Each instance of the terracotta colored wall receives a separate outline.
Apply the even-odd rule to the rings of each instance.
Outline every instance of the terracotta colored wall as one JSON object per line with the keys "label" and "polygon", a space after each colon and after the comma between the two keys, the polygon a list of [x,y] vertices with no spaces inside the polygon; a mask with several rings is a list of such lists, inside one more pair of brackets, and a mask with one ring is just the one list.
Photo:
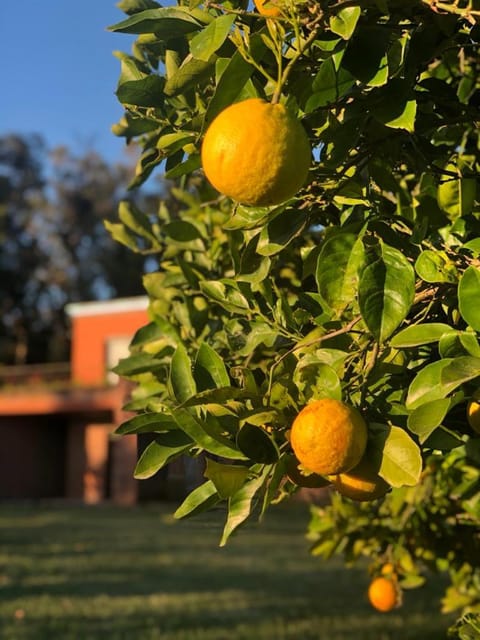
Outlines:
{"label": "terracotta colored wall", "polygon": [[136,310],[116,313],[80,316],[73,318],[72,325],[72,378],[74,382],[92,385],[104,383],[106,378],[106,347],[108,339],[124,336],[132,337],[137,330],[148,322],[147,310]]}

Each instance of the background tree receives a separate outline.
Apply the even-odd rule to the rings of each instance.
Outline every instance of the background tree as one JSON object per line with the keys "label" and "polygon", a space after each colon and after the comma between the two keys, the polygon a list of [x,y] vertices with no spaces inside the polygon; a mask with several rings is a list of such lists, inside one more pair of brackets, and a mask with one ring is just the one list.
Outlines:
{"label": "background tree", "polygon": [[[480,374],[480,300],[478,175],[480,142],[478,125],[480,8],[475,1],[437,2],[430,0],[352,2],[277,0],[253,12],[243,2],[183,3],[166,8],[145,0],[125,0],[118,5],[130,16],[111,30],[139,34],[130,55],[120,53],[121,71],[117,93],[127,112],[115,132],[139,140],[143,150],[131,188],[146,180],[155,166],[163,165],[167,177],[182,178],[184,190],[173,192],[181,206],[162,205],[157,213],[121,209],[114,236],[134,251],[158,254],[159,270],[144,277],[152,321],[133,338],[130,357],[119,363],[118,372],[139,382],[129,407],[140,414],[121,426],[118,433],[153,432],[156,437],[137,463],[136,477],[147,478],[179,455],[206,453],[205,482],[188,496],[175,515],[185,517],[225,500],[229,509],[221,544],[254,512],[294,493],[305,480],[305,469],[290,474],[292,455],[288,432],[304,405],[327,396],[358,408],[368,424],[367,460],[371,472],[391,489],[383,499],[361,502],[344,497],[337,479],[329,506],[313,509],[309,534],[315,555],[344,554],[348,561],[369,556],[373,576],[390,566],[399,590],[420,586],[429,570],[448,572],[451,579],[442,610],[470,612],[479,610],[480,438],[467,419],[467,404],[477,396]],[[219,195],[201,178],[199,149],[205,132],[216,116],[234,102],[255,97],[285,104],[307,129],[314,157],[307,185],[291,200],[273,207],[246,207]],[[453,633],[468,638],[479,625],[473,618],[463,619]]]}
{"label": "background tree", "polygon": [[38,362],[68,359],[68,330],[63,308],[67,302],[98,299],[142,293],[141,278],[145,261],[119,245],[112,243],[104,225],[104,220],[114,218],[122,192],[122,188],[132,171],[128,165],[111,165],[93,151],[77,157],[67,148],[56,148],[50,155],[40,137],[10,136],[0,137],[0,235],[2,242],[0,261],[1,339],[1,360],[6,363]]}

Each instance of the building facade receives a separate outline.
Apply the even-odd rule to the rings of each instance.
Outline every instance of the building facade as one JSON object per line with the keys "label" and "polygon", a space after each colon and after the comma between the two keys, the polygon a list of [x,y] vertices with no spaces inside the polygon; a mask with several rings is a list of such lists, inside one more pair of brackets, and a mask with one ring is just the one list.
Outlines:
{"label": "building facade", "polygon": [[129,416],[122,410],[128,395],[128,385],[111,372],[111,368],[128,353],[129,342],[137,330],[148,322],[148,298],[143,296],[102,302],[75,303],[67,306],[66,310],[71,320],[71,360],[68,364],[25,367],[4,367],[0,372],[0,499],[65,499],[88,503],[110,500],[118,504],[131,505],[143,498],[168,498],[170,492],[181,493],[182,469],[171,468],[168,482],[165,474],[144,483],[134,480],[133,474],[138,454],[137,436],[114,436],[115,428]]}

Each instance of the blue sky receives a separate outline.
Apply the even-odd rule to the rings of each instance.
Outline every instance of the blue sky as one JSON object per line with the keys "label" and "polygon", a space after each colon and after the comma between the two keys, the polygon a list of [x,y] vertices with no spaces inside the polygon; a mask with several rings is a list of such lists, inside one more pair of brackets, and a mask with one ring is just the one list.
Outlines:
{"label": "blue sky", "polygon": [[50,147],[65,144],[80,153],[93,148],[113,162],[123,155],[124,139],[113,135],[109,128],[122,116],[122,109],[114,94],[120,67],[119,61],[113,56],[114,49],[130,52],[131,36],[107,32],[106,27],[123,19],[125,15],[116,7],[116,0],[0,0],[0,58],[1,62],[0,135],[13,132],[23,134],[40,133]]}

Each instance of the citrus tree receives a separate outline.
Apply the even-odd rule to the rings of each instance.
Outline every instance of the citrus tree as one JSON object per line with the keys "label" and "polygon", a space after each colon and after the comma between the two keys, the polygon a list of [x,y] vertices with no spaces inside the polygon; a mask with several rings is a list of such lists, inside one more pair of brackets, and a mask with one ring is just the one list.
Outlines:
{"label": "citrus tree", "polygon": [[257,0],[256,8],[241,0],[183,2],[164,8],[152,0],[122,0],[119,6],[128,16],[110,30],[137,35],[130,54],[117,52],[122,67],[116,93],[126,112],[113,131],[142,148],[131,190],[145,182],[156,168],[174,182],[173,201],[160,203],[158,211],[139,211],[127,199],[120,205],[118,222],[107,224],[115,240],[155,258],[159,269],[144,276],[151,321],[133,337],[130,356],[119,363],[116,372],[136,382],[128,408],[137,414],[118,428],[120,434],[152,433],[152,440],[139,459],[134,475],[148,478],[180,455],[205,459],[204,480],[177,509],[176,517],[187,517],[225,501],[227,514],[221,544],[247,519],[306,486],[331,486],[329,504],[313,508],[308,534],[315,555],[343,554],[348,562],[368,556],[375,585],[393,583],[395,597],[380,598],[384,609],[398,604],[402,589],[420,587],[429,571],[447,572],[450,578],[442,610],[468,613],[454,631],[462,637],[474,637],[480,603],[480,413],[476,413],[480,378],[480,208],[478,204],[480,75],[480,3],[476,0]]}

